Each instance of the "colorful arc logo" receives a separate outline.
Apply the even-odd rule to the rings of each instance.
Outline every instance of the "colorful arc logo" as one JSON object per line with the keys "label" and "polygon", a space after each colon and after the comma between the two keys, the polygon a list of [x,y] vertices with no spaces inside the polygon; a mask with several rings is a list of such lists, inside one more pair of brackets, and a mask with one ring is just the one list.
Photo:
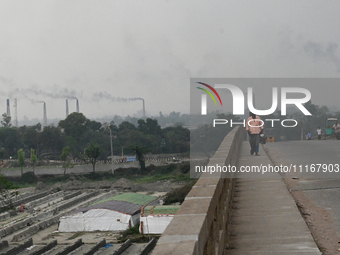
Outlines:
{"label": "colorful arc logo", "polygon": [[[200,82],[196,82],[199,84],[203,85],[207,87],[212,91],[213,91],[218,98],[220,102],[220,103],[222,107],[222,102],[220,97],[216,90],[211,86],[207,84]],[[214,97],[211,93],[211,92],[203,88],[197,87],[197,88],[202,90],[206,92],[206,93],[210,95],[210,96],[213,100],[215,104],[216,105],[217,105],[216,101]]]}
{"label": "colorful arc logo", "polygon": [[[206,94],[202,94],[201,97],[201,113],[202,115],[206,115],[207,113],[207,96]],[[220,97],[216,90],[211,86],[207,84],[201,82],[197,82],[197,83],[205,86],[210,89],[210,90],[214,92],[214,93],[218,98],[221,105],[222,107],[222,102]],[[213,95],[209,90],[200,87],[196,87],[199,89],[204,91],[208,94],[210,95],[210,96],[213,100],[215,104],[216,105],[217,105],[216,101]]]}

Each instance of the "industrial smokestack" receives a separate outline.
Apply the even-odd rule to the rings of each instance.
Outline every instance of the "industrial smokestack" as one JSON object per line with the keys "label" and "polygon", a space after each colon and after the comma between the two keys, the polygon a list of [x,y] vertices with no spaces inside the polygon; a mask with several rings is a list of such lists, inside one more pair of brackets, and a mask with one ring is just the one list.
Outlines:
{"label": "industrial smokestack", "polygon": [[47,117],[46,108],[46,104],[47,103],[43,102],[43,126],[45,126],[46,128],[47,124]]}
{"label": "industrial smokestack", "polygon": [[7,113],[6,111],[8,117],[9,115],[10,117],[10,103],[8,98],[7,100]]}
{"label": "industrial smokestack", "polygon": [[66,118],[69,114],[69,110],[68,103],[68,99],[66,99]]}
{"label": "industrial smokestack", "polygon": [[77,98],[76,101],[76,112],[79,113],[79,102]]}
{"label": "industrial smokestack", "polygon": [[145,118],[145,100],[143,99],[142,98],[143,102],[143,118]]}

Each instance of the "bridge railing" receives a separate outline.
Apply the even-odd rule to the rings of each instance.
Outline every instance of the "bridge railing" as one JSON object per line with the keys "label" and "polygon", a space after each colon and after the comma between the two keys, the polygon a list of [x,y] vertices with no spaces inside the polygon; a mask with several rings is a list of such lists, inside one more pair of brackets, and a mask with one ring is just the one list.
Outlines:
{"label": "bridge railing", "polygon": [[[203,173],[191,190],[175,216],[157,243],[152,255],[179,254],[209,255],[214,254],[225,254],[228,247],[231,203],[233,193],[234,179],[223,173],[213,173],[215,174]],[[215,154],[209,161],[208,166],[216,166],[217,163],[220,166],[236,165],[237,159],[239,155],[241,144],[244,138],[242,128],[237,126],[225,137]]]}

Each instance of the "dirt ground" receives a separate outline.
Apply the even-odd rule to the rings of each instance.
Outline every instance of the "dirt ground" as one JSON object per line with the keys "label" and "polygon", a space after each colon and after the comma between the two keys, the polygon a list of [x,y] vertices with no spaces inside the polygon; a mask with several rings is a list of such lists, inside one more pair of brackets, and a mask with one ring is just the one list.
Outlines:
{"label": "dirt ground", "polygon": [[117,243],[117,238],[120,235],[110,232],[60,232],[56,229],[58,229],[58,224],[55,224],[41,231],[32,236],[34,244],[45,244],[50,242],[54,240],[58,240],[58,244],[73,244],[77,240],[78,240],[80,237],[85,244],[94,244],[100,241],[105,238],[107,243]]}
{"label": "dirt ground", "polygon": [[[298,178],[292,173],[282,175],[287,187],[295,201],[299,209],[301,214],[305,220],[317,245],[324,255],[329,255],[340,254],[340,237],[336,230],[334,226],[334,220],[331,215],[329,211],[324,208],[317,206],[305,195],[303,191],[297,191],[296,189],[299,183],[300,182],[305,180]],[[274,165],[290,165],[290,161],[288,163],[278,151],[270,150],[264,148]]]}
{"label": "dirt ground", "polygon": [[[54,189],[54,190],[58,188],[66,192],[73,192],[80,189],[83,192],[93,191],[95,189],[102,193],[112,190],[116,190],[119,192],[134,192],[160,197],[164,196],[168,192],[175,188],[185,185],[185,182],[158,181],[153,183],[140,184],[136,184],[124,178],[121,178],[115,182],[101,181],[90,183],[85,183],[71,178],[67,183],[59,183],[52,186],[48,186],[41,183],[37,187],[30,187],[19,189],[20,194],[28,192],[40,192],[45,190]],[[94,244],[105,238],[107,243],[113,244],[118,242],[117,239],[120,235],[119,233],[109,232],[89,232],[67,233],[58,231],[58,224],[55,224],[45,229],[43,229],[31,236],[35,245],[45,245],[56,239],[60,245],[68,245],[72,244],[80,238],[86,244]],[[29,213],[25,212],[26,213],[20,213],[16,216],[7,219],[2,222],[4,224],[11,222],[15,219],[29,216]],[[3,240],[11,241],[16,232],[4,237]]]}
{"label": "dirt ground", "polygon": [[54,189],[58,188],[65,191],[75,190],[98,189],[114,189],[119,191],[132,192],[168,192],[175,188],[181,187],[181,186],[185,185],[185,182],[174,182],[166,180],[164,181],[160,181],[149,183],[134,183],[125,178],[121,178],[114,182],[110,181],[100,181],[88,183],[77,180],[71,177],[67,183],[59,183],[55,184],[51,187],[52,186],[47,186],[40,183],[39,187],[42,187],[41,190],[50,188],[54,188]]}

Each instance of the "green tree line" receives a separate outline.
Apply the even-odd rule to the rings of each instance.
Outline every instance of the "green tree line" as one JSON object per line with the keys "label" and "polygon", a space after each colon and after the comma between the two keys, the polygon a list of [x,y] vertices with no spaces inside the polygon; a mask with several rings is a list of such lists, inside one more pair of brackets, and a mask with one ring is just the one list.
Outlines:
{"label": "green tree line", "polygon": [[[86,154],[86,150],[90,145],[95,144],[99,146],[100,152],[98,159],[104,160],[111,155],[110,137],[108,128],[112,131],[113,155],[120,155],[123,148],[125,154],[134,151],[134,146],[147,147],[148,151],[155,154],[162,153],[180,153],[189,151],[189,130],[181,126],[169,127],[162,129],[156,120],[150,118],[137,120],[137,125],[124,121],[117,126],[113,121],[109,124],[107,128],[103,128],[101,123],[87,118],[81,113],[74,112],[65,119],[60,121],[57,126],[52,126],[42,127],[40,123],[33,126],[27,126],[13,127],[9,125],[3,125],[0,129],[0,149],[2,158],[10,158],[17,159],[19,150],[22,149],[22,154],[27,158],[31,158],[31,150],[35,151],[32,163],[33,165],[36,161],[35,156],[39,159],[46,157],[53,159],[60,159],[64,148],[68,147],[68,153],[73,159],[82,158]],[[63,161],[67,161],[64,157]]]}

